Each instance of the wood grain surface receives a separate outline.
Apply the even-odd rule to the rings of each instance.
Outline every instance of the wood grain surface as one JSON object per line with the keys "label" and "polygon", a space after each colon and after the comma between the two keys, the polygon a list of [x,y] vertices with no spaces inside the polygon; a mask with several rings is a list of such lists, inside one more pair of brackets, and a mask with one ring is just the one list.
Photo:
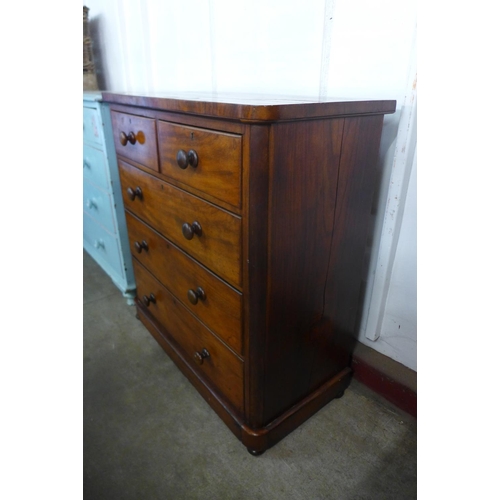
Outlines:
{"label": "wood grain surface", "polygon": [[361,115],[393,113],[397,102],[393,100],[356,100],[333,98],[326,98],[319,101],[316,96],[285,96],[250,94],[224,94],[179,92],[170,94],[164,93],[150,93],[149,95],[103,92],[103,98],[105,102],[204,116],[210,116],[249,122],[266,122],[309,119],[351,115]]}
{"label": "wood grain surface", "polygon": [[[254,455],[262,452],[289,433],[330,400],[341,395],[350,380],[350,365],[363,291],[367,239],[370,234],[371,206],[377,180],[375,173],[384,113],[395,112],[395,100],[352,101],[271,96],[178,94],[141,95],[103,93],[117,116],[141,116],[158,131],[157,170],[147,166],[148,155],[130,156],[131,148],[118,149],[120,178],[138,289],[138,312],[147,327],[218,414]],[[124,128],[119,120],[114,125],[118,131]]]}
{"label": "wood grain surface", "polygon": [[272,125],[273,154],[271,158],[268,257],[268,274],[266,360],[266,384],[264,392],[264,423],[268,422],[303,398],[313,389],[310,382],[311,374],[314,369],[315,347],[312,341],[313,332],[322,321],[325,306],[324,291],[330,258],[330,250],[334,226],[337,186],[344,120],[334,119]]}
{"label": "wood grain surface", "polygon": [[[115,148],[117,154],[136,161],[144,166],[153,170],[158,171],[156,124],[154,120],[147,118],[123,113],[111,112]],[[135,134],[137,140],[134,145],[128,142],[123,146],[120,140],[120,135],[123,131],[126,135],[131,132]]]}
{"label": "wood grain surface", "polygon": [[[171,123],[158,121],[158,138],[161,173],[165,175],[224,201],[236,207],[241,206],[241,136]],[[182,170],[177,161],[177,155],[180,150],[186,153],[191,150],[195,151],[198,159],[196,167],[190,166]]]}
{"label": "wood grain surface", "polygon": [[[242,354],[242,327],[241,323],[242,301],[242,294],[228,285],[218,277],[195,261],[176,246],[130,213],[126,212],[128,233],[132,255],[145,267],[175,296],[212,331],[238,353]],[[194,305],[188,300],[187,291],[200,287],[206,292],[206,299]],[[147,244],[148,250],[141,249],[140,254],[134,244],[143,242]]]}
{"label": "wood grain surface", "polygon": [[[167,238],[221,277],[237,287],[241,287],[241,219],[236,216],[185,192],[120,160],[119,162],[121,185],[125,208],[150,225]],[[191,224],[196,221],[202,226],[202,235],[188,240],[183,235],[182,228],[185,223]],[[130,188],[140,187],[143,193],[143,197],[130,201],[126,190]]]}
{"label": "wood grain surface", "polygon": [[[198,372],[200,376],[211,381],[239,412],[243,412],[243,362],[228,349],[213,335],[164,287],[134,258],[134,271],[137,281],[137,297],[140,301],[144,295],[154,294],[156,303],[151,303],[147,308],[150,314],[158,320],[175,340],[182,350],[188,363]],[[207,348],[209,355],[200,366],[195,363],[195,354]]]}

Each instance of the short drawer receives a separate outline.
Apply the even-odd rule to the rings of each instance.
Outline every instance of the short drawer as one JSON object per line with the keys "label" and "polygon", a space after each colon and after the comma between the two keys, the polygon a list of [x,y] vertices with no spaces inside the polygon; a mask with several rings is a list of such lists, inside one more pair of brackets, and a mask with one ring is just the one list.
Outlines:
{"label": "short drawer", "polygon": [[96,109],[83,106],[83,138],[84,142],[97,143],[95,144],[101,145],[103,144],[102,127],[102,123],[99,117],[99,113]]}
{"label": "short drawer", "polygon": [[142,264],[173,294],[212,331],[237,352],[242,353],[241,317],[242,305],[242,295],[192,259],[188,255],[138,219],[127,212],[126,216],[129,239],[133,256]]}
{"label": "short drawer", "polygon": [[153,317],[163,326],[183,351],[185,359],[202,377],[207,379],[238,411],[243,412],[243,362],[226,347],[213,335],[164,287],[139,263],[133,258],[137,289],[137,297],[148,310]]}
{"label": "short drawer", "polygon": [[119,167],[123,199],[126,208],[222,278],[237,286],[241,286],[241,219],[234,215],[169,184],[120,160]]}
{"label": "short drawer", "polygon": [[111,198],[109,194],[103,191],[84,179],[83,186],[83,210],[92,217],[109,231],[112,233],[116,232],[115,220]]}
{"label": "short drawer", "polygon": [[124,277],[124,270],[120,253],[118,241],[116,237],[108,232],[87,214],[83,213],[83,230],[84,244],[95,257],[99,260],[103,261],[113,269],[120,277]]}
{"label": "short drawer", "polygon": [[114,142],[117,154],[130,159],[142,165],[155,171],[158,171],[157,145],[156,138],[156,125],[154,119],[147,118],[119,112],[111,111]]}
{"label": "short drawer", "polygon": [[109,190],[109,181],[107,164],[105,155],[103,151],[88,145],[84,143],[83,150],[83,174],[84,178],[89,180],[103,189]]}
{"label": "short drawer", "polygon": [[170,122],[158,121],[158,128],[160,163],[161,172],[169,177],[237,207],[241,206],[241,159],[242,153],[241,136],[227,133],[175,124]]}

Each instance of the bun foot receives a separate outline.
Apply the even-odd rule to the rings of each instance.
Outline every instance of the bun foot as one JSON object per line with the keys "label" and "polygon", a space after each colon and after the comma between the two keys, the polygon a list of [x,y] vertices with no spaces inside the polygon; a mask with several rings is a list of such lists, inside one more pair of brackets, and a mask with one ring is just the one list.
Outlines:
{"label": "bun foot", "polygon": [[247,449],[247,450],[250,454],[254,456],[258,456],[262,455],[265,451],[266,450],[259,451],[248,448]]}
{"label": "bun foot", "polygon": [[334,398],[335,399],[340,399],[344,394],[345,390],[343,390],[337,394]]}

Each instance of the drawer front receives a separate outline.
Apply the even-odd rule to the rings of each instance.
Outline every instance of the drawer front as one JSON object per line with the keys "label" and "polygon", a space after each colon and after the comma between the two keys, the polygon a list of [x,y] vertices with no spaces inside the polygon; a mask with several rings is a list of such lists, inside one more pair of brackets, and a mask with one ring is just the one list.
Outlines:
{"label": "drawer front", "polygon": [[133,115],[111,111],[114,142],[117,154],[137,162],[144,166],[158,172],[158,165],[156,135],[156,127],[155,120]]}
{"label": "drawer front", "polygon": [[[222,278],[237,286],[241,286],[241,219],[215,206],[187,193],[136,168],[120,161],[119,166],[123,199],[126,208]],[[132,200],[126,190],[136,191],[138,187],[143,194],[136,197]],[[197,234],[193,229],[195,221],[201,227],[201,234]],[[186,230],[191,230],[191,236]],[[188,235],[187,239],[184,232]]]}
{"label": "drawer front", "polygon": [[[243,363],[198,321],[187,309],[140,264],[133,258],[137,289],[137,298],[145,305],[144,295],[151,301],[147,307],[152,316],[163,325],[185,354],[185,360],[203,377],[210,381],[241,413],[243,409]],[[205,348],[210,355],[204,359],[200,366],[196,361],[196,353],[201,353]],[[154,302],[150,299],[153,294]]]}
{"label": "drawer front", "polygon": [[83,151],[83,174],[84,178],[89,180],[103,189],[109,190],[108,170],[105,156],[103,151],[88,145],[84,144]]}
{"label": "drawer front", "polygon": [[237,207],[241,206],[241,159],[242,153],[241,136],[232,134],[174,124],[168,122],[158,121],[158,127],[159,147],[161,172],[174,179]]}
{"label": "drawer front", "polygon": [[103,145],[102,129],[102,125],[97,109],[87,107],[83,106],[83,138],[84,142],[94,143],[99,145]]}
{"label": "drawer front", "polygon": [[88,214],[84,213],[83,216],[83,235],[85,243],[92,248],[92,253],[108,263],[111,268],[122,278],[124,274],[117,238],[109,233],[93,219]]}
{"label": "drawer front", "polygon": [[127,212],[126,216],[129,239],[133,256],[151,272],[154,276],[212,331],[238,353],[242,353],[241,322],[242,300],[241,294],[204,268],[175,246],[135,217]]}
{"label": "drawer front", "polygon": [[111,198],[109,194],[103,191],[84,179],[83,188],[83,210],[89,214],[108,230],[112,233],[116,233],[116,228],[115,224]]}

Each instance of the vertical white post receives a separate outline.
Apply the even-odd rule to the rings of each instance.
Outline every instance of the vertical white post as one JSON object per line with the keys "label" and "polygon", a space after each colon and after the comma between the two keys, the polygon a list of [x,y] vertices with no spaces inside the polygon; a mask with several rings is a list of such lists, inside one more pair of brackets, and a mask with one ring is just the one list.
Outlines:
{"label": "vertical white post", "polygon": [[332,40],[332,34],[334,19],[335,4],[336,0],[325,0],[323,27],[322,52],[321,59],[319,90],[319,99],[321,100],[326,97],[328,88],[328,78],[330,66],[330,59]]}
{"label": "vertical white post", "polygon": [[416,119],[417,93],[417,77],[416,48],[414,43],[411,56],[411,63],[406,95],[402,108],[396,141],[396,146],[389,183],[387,201],[384,212],[384,220],[376,259],[372,260],[367,288],[365,307],[361,325],[361,332],[369,340],[376,341],[380,336],[394,260],[398,242],[411,169],[417,142]]}

